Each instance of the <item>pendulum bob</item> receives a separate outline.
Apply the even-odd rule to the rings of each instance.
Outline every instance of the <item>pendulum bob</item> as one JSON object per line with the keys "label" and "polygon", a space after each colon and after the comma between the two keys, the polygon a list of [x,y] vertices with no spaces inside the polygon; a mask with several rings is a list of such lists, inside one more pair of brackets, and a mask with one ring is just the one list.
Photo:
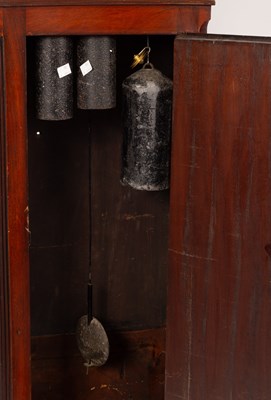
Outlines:
{"label": "pendulum bob", "polygon": [[109,36],[90,36],[79,38],[77,45],[77,105],[79,109],[91,109],[98,110],[115,108],[116,104],[116,43],[115,39]]}
{"label": "pendulum bob", "polygon": [[37,118],[43,120],[66,120],[73,117],[73,78],[72,74],[73,66],[73,43],[72,38],[61,36],[55,37],[41,37],[37,38],[36,53],[36,66],[37,64],[36,77],[37,82],[36,89],[36,108]]}
{"label": "pendulum bob", "polygon": [[170,152],[171,130],[172,98],[172,92],[173,88],[172,81],[166,77],[159,71],[150,64],[146,64],[143,68],[125,79],[122,85],[123,101],[123,129],[122,174],[121,180],[124,185],[128,185],[138,190],[155,191],[166,190],[169,186]]}

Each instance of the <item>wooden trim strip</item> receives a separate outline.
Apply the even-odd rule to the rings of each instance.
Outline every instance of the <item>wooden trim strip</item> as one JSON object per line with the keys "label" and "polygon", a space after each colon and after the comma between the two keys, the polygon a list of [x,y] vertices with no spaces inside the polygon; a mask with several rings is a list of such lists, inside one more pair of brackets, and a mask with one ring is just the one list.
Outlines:
{"label": "wooden trim strip", "polygon": [[0,9],[0,36],[3,36],[3,9]]}
{"label": "wooden trim strip", "polygon": [[194,6],[208,6],[215,5],[215,0],[162,0],[164,1],[156,0],[115,0],[111,1],[103,0],[77,0],[79,1],[71,0],[0,0],[0,6],[4,7],[25,6],[83,6],[81,5],[90,6],[97,6],[108,5],[112,6],[119,5],[125,6],[130,5],[157,5],[161,6],[168,5],[174,5],[181,6],[185,5]]}
{"label": "wooden trim strip", "polygon": [[8,202],[7,206],[8,220],[9,294],[10,334],[11,369],[11,398],[15,400],[30,400],[30,315],[29,292],[29,272],[27,218],[28,205],[27,184],[27,139],[26,116],[26,51],[25,28],[25,9],[5,9],[3,14],[4,20],[4,51],[5,101],[6,143]]}
{"label": "wooden trim strip", "polygon": [[115,34],[175,34],[183,32],[200,32],[202,26],[208,22],[210,18],[210,7],[172,6],[110,6],[98,7],[94,6],[92,7],[51,7],[37,8],[33,7],[26,10],[26,27],[27,35],[69,35],[106,34],[110,35]]}
{"label": "wooden trim strip", "polygon": [[8,393],[10,386],[10,362],[9,327],[8,280],[7,235],[8,230],[7,225],[7,206],[6,202],[7,198],[6,175],[6,144],[4,123],[3,96],[3,67],[2,63],[3,51],[2,41],[1,39],[0,64],[0,91],[1,95],[0,100],[0,175],[0,399],[6,400],[8,397]]}

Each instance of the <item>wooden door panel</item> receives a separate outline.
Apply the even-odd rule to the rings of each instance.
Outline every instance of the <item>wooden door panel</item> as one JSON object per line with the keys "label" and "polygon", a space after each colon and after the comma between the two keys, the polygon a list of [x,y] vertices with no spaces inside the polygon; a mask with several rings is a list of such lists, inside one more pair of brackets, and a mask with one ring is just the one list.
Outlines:
{"label": "wooden door panel", "polygon": [[208,37],[190,36],[176,38],[175,43],[175,98],[171,198],[170,260],[169,277],[166,399],[205,400],[260,400],[269,399],[271,394],[271,227],[271,115],[271,45],[268,40],[258,39],[206,36]]}

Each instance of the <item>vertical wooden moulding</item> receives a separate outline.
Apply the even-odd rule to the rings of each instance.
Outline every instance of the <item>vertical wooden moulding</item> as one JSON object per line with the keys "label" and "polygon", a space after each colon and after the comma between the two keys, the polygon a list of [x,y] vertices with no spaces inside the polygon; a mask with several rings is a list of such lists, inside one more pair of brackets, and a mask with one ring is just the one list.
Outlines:
{"label": "vertical wooden moulding", "polygon": [[9,351],[11,355],[11,365],[10,369],[11,379],[10,393],[7,398],[14,400],[29,400],[31,396],[30,385],[30,317],[29,294],[29,268],[28,243],[29,239],[28,228],[27,148],[26,105],[26,48],[25,25],[25,10],[18,8],[4,10],[3,19],[4,41],[5,118],[6,142],[6,157],[7,195],[8,261],[9,287],[9,318],[10,340]]}
{"label": "vertical wooden moulding", "polygon": [[[184,310],[185,297],[189,292],[189,286],[190,278],[186,277],[185,282],[182,277],[180,268],[181,258],[178,246],[182,241],[183,228],[182,211],[186,200],[185,195],[188,183],[179,164],[180,159],[185,160],[185,156],[184,152],[185,146],[183,142],[186,140],[184,135],[180,135],[180,117],[182,110],[180,103],[180,70],[182,61],[177,48],[177,38],[175,38],[174,47],[174,75],[173,79],[174,89],[173,105],[172,138],[171,179],[170,185],[171,189],[170,200],[169,262],[168,273],[167,325],[166,344],[166,373],[165,400],[171,400],[176,399],[177,395],[181,398],[189,400],[189,387],[184,387],[183,382],[189,382],[189,349],[187,345],[190,341],[189,336],[189,326],[190,320],[189,309],[186,316]],[[180,346],[182,347],[183,353],[180,359]],[[189,131],[186,136],[189,137]]]}
{"label": "vertical wooden moulding", "polygon": [[[8,302],[8,277],[7,272],[8,272],[7,249],[7,231],[6,208],[6,183],[5,162],[6,158],[5,149],[5,132],[4,125],[3,102],[3,97],[1,94],[0,99],[0,399],[7,399],[8,393],[8,389],[10,386],[10,375],[9,377],[10,367],[9,340]],[[0,46],[0,93],[3,94],[3,79],[2,56],[2,40]]]}
{"label": "vertical wooden moulding", "polygon": [[0,35],[2,38],[3,34],[3,9],[0,9]]}

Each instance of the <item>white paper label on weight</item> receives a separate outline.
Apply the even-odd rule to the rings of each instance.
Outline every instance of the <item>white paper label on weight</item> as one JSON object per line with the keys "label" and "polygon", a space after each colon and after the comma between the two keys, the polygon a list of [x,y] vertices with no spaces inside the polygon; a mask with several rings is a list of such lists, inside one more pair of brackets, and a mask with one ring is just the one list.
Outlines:
{"label": "white paper label on weight", "polygon": [[83,76],[87,75],[87,74],[93,70],[93,68],[89,60],[88,60],[80,66],[81,71]]}
{"label": "white paper label on weight", "polygon": [[62,78],[72,73],[70,66],[70,64],[68,63],[64,65],[57,68],[57,70],[59,78]]}

